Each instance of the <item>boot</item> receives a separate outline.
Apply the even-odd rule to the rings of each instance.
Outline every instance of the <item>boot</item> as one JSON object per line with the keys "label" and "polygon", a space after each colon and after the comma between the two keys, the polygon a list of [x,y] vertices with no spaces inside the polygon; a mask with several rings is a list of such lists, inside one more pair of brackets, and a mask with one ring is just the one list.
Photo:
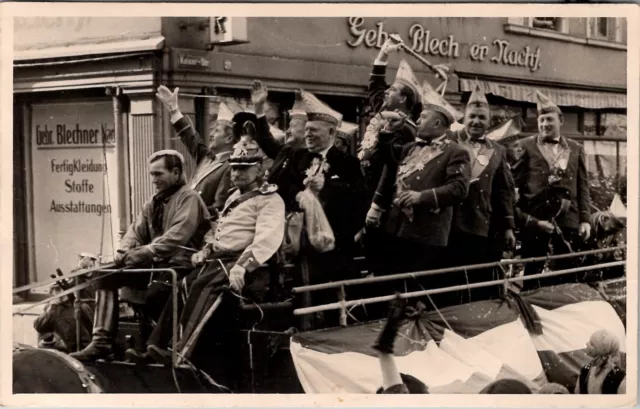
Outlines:
{"label": "boot", "polygon": [[71,352],[70,356],[81,361],[94,361],[101,358],[109,358],[113,353],[113,343],[117,330],[119,316],[117,294],[114,290],[99,289],[96,293],[96,307],[94,317],[94,326],[91,343],[81,351],[72,353]]}
{"label": "boot", "polygon": [[134,348],[130,348],[125,351],[125,356],[128,361],[138,364],[146,364],[153,363],[154,359],[146,352],[137,352]]}
{"label": "boot", "polygon": [[158,363],[169,367],[172,363],[172,355],[170,351],[161,348],[155,345],[149,345],[147,348],[147,355]]}
{"label": "boot", "polygon": [[393,354],[393,348],[399,325],[403,318],[406,306],[406,300],[402,298],[397,294],[395,299],[391,303],[389,314],[385,325],[377,340],[376,344],[374,344],[373,348],[384,354]]}

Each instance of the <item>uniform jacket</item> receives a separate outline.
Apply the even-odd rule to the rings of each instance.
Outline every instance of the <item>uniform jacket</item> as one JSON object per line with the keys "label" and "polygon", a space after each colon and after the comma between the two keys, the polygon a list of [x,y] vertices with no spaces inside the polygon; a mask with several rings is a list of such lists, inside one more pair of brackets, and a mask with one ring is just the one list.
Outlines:
{"label": "uniform jacket", "polygon": [[276,253],[283,241],[285,221],[285,207],[282,198],[274,191],[268,191],[261,189],[260,194],[243,201],[226,214],[228,206],[241,196],[240,190],[235,190],[229,197],[221,214],[214,228],[205,235],[205,242],[211,245],[213,253],[237,253],[241,254],[237,262],[249,272],[253,271],[259,266],[267,261]]}
{"label": "uniform jacket", "polygon": [[[326,162],[328,166],[323,189],[319,192],[319,199],[336,238],[335,251],[349,253],[353,251],[353,241],[355,234],[363,227],[367,205],[364,182],[358,159],[331,146],[326,155]],[[270,173],[269,182],[277,185],[288,211],[299,208],[295,196],[305,188],[303,182],[306,177],[306,172],[310,167],[313,160],[317,155],[310,152],[305,148],[295,148],[280,145],[269,133],[265,118],[261,116],[257,130],[256,141],[267,156],[276,157],[274,167],[278,166],[277,171]]]}
{"label": "uniform jacket", "polygon": [[173,125],[176,132],[196,162],[196,168],[193,176],[188,184],[193,189],[199,193],[204,202],[207,207],[213,207],[217,210],[221,210],[225,202],[229,195],[229,191],[232,187],[230,179],[230,169],[228,161],[231,152],[224,152],[216,155],[212,155],[208,148],[203,142],[201,137],[195,130],[190,121],[185,117],[181,117]]}
{"label": "uniform jacket", "polygon": [[[401,147],[415,139],[415,129],[408,125],[406,125],[401,128],[393,132],[387,132],[383,130],[377,131],[377,141],[375,145],[370,148],[366,148],[367,143],[363,140],[363,149],[359,157],[361,161],[362,168],[365,176],[365,180],[370,198],[373,196],[382,175],[383,169],[387,161],[391,160],[398,164],[399,158],[387,154],[401,151]],[[376,115],[371,120],[365,133],[365,139],[372,128],[377,128],[376,123],[382,120],[377,114],[381,111],[384,100],[384,94],[388,87],[388,85],[385,80],[386,74],[386,65],[374,64],[370,77],[368,87],[368,104]]]}
{"label": "uniform jacket", "polygon": [[[500,145],[487,139],[480,146],[477,157],[471,145],[465,142],[469,139],[464,129],[463,129],[449,134],[449,138],[467,150],[470,156],[471,164],[471,172],[468,196],[464,201],[455,205],[452,231],[472,234],[484,237],[488,237],[490,229],[496,232],[514,228],[513,201],[514,194],[510,171],[506,161],[506,149]],[[487,158],[483,165],[483,158]]]}
{"label": "uniform jacket", "polygon": [[196,249],[201,247],[203,237],[210,226],[208,220],[209,214],[200,196],[193,190],[185,185],[171,196],[164,207],[163,224],[163,232],[155,232],[152,226],[152,199],[144,204],[141,212],[130,226],[121,243],[121,249],[125,251],[142,246],[147,246],[154,254],[158,261],[167,262],[172,265],[188,267],[192,265],[190,261],[192,253],[180,248],[180,246]]}
{"label": "uniform jacket", "polygon": [[571,205],[567,211],[555,219],[560,227],[578,228],[581,222],[590,222],[590,196],[584,150],[577,142],[561,137],[559,154],[556,159],[549,148],[549,144],[544,144],[540,135],[534,135],[523,140],[522,145],[524,152],[521,165],[518,166],[518,175],[515,179],[519,181],[518,185],[520,198],[518,204],[518,217],[520,221],[529,220],[529,224],[533,218],[528,214],[529,210],[528,205],[531,198],[549,185],[549,178],[554,167],[566,163],[566,168],[559,181],[553,184],[557,186],[568,190]]}
{"label": "uniform jacket", "polygon": [[[429,146],[422,146],[417,142],[413,142],[404,147],[400,155],[401,161],[400,166],[387,165],[374,198],[374,204],[388,211],[388,219],[385,227],[387,231],[400,237],[428,245],[439,246],[447,246],[453,218],[453,207],[465,199],[469,189],[470,161],[468,151],[443,136],[439,147],[435,149]],[[409,209],[402,209],[392,203],[401,189],[421,192],[421,202]]]}

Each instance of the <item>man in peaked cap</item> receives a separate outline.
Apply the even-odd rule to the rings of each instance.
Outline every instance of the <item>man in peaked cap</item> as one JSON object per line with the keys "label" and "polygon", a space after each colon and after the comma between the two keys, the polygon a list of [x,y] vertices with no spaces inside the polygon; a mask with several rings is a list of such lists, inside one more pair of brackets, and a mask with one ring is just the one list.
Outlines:
{"label": "man in peaked cap", "polygon": [[[399,51],[400,44],[389,37],[383,45],[374,62],[368,85],[368,105],[371,110],[373,117],[367,126],[358,154],[365,176],[369,197],[373,197],[387,159],[381,152],[389,152],[385,145],[392,145],[394,152],[399,147],[411,142],[415,137],[415,121],[420,114],[421,86],[409,64],[404,59],[400,62],[394,82],[389,87],[385,80],[387,62],[390,54]],[[383,113],[399,112],[411,121],[404,121],[400,127],[396,127],[391,119],[387,119],[388,115]]]}
{"label": "man in peaked cap", "polygon": [[305,110],[307,117],[305,128],[305,147],[280,146],[273,143],[264,121],[262,112],[268,93],[266,87],[258,81],[254,81],[252,88],[252,99],[256,113],[262,124],[258,126],[256,141],[269,157],[276,154],[282,164],[281,172],[269,174],[269,182],[277,184],[288,210],[298,210],[297,194],[308,188],[317,195],[322,205],[335,237],[335,249],[329,252],[316,254],[311,251],[309,256],[312,272],[312,281],[319,282],[343,278],[352,273],[351,268],[355,250],[354,237],[361,228],[366,208],[364,182],[358,161],[355,157],[342,152],[334,146],[337,130],[341,123],[342,115],[332,109],[312,94],[302,90],[299,95],[300,106]]}
{"label": "man in peaked cap", "polygon": [[[506,249],[515,247],[513,204],[513,183],[507,163],[505,149],[498,144],[488,139],[486,133],[490,124],[491,117],[489,104],[477,80],[465,109],[463,129],[449,133],[450,139],[468,152],[471,160],[471,177],[467,199],[454,206],[454,214],[449,246],[451,265],[469,265],[490,262],[495,252],[490,251],[493,246],[490,242],[493,238],[506,242]],[[475,270],[469,277],[469,282],[492,281],[494,269]],[[494,288],[473,290],[470,297],[474,300],[481,298],[489,298],[495,294]],[[460,293],[466,296],[470,292],[464,291]],[[460,284],[465,282],[464,277]]]}
{"label": "man in peaked cap", "polygon": [[[550,242],[556,255],[579,250],[590,235],[590,196],[584,150],[578,143],[562,136],[560,130],[563,120],[561,109],[542,93],[536,92],[539,134],[524,139],[521,144],[523,149],[522,164],[519,168],[518,184],[519,196],[516,212],[517,222],[523,226],[522,239],[522,258],[544,256],[548,254]],[[545,262],[525,264],[525,276],[542,272]],[[569,258],[556,261],[554,270],[570,268],[576,265],[577,260]],[[549,284],[575,279],[575,276],[561,276],[557,278],[544,280]],[[526,280],[523,288],[528,289],[538,285],[537,280]]]}
{"label": "man in peaked cap", "polygon": [[[234,188],[217,220],[211,220],[211,230],[205,235],[203,248],[192,256],[191,260],[196,269],[185,278],[181,290],[188,289],[183,295],[186,299],[180,315],[182,337],[174,346],[183,357],[191,360],[192,354],[204,353],[210,355],[214,353],[209,346],[218,343],[223,348],[231,347],[228,343],[223,345],[221,338],[222,331],[234,328],[239,296],[259,301],[267,288],[263,277],[257,274],[256,269],[271,258],[282,243],[284,232],[284,203],[278,194],[276,186],[263,183],[261,165],[264,155],[254,141],[243,135],[230,157],[231,177]],[[143,354],[128,349],[127,356],[137,361],[151,357],[162,363],[170,363],[171,353],[166,349],[171,341],[171,299],[166,305],[160,320],[149,339],[147,353]],[[207,337],[207,351],[199,351],[195,346],[201,341],[201,337]],[[216,308],[216,301],[220,296],[222,301]],[[236,294],[224,294],[229,291]],[[233,333],[224,333],[232,337]]]}
{"label": "man in peaked cap", "polygon": [[349,154],[353,137],[357,133],[358,129],[358,125],[344,121],[343,121],[336,131],[336,136],[334,144],[335,147],[342,152]]}
{"label": "man in peaked cap", "polygon": [[224,102],[219,103],[218,116],[210,134],[210,142],[207,147],[189,119],[183,116],[179,109],[178,102],[179,87],[172,92],[162,84],[158,89],[156,94],[171,115],[171,121],[177,134],[196,162],[196,168],[193,176],[189,182],[191,188],[198,192],[209,209],[219,211],[223,206],[228,196],[231,186],[228,159],[231,153],[233,145],[238,141],[239,135],[234,134],[233,127],[233,113]]}
{"label": "man in peaked cap", "polygon": [[[157,151],[149,157],[149,171],[157,193],[144,205],[140,214],[129,228],[121,242],[121,247],[116,254],[115,261],[116,265],[132,268],[173,268],[176,272],[186,274],[190,266],[190,253],[185,248],[199,249],[208,227],[207,218],[209,214],[200,196],[186,185],[183,169],[184,165],[184,158],[179,152],[172,150]],[[129,274],[124,272],[109,275],[100,281],[96,293],[96,305],[92,341],[86,348],[70,355],[79,360],[93,360],[111,355],[118,324],[118,288],[125,286],[138,289],[147,289],[145,306],[150,317],[156,321],[171,291],[171,274],[163,273],[152,277],[148,274]]]}
{"label": "man in peaked cap", "polygon": [[[417,139],[394,154],[400,159],[397,167],[389,164],[379,184],[366,220],[368,226],[378,226],[384,212],[389,214],[383,227],[388,235],[384,270],[389,273],[437,268],[445,264],[445,254],[453,218],[453,207],[465,199],[469,188],[470,166],[469,152],[447,138],[446,132],[455,119],[455,114],[440,95],[425,83],[423,90],[423,110],[417,124]],[[437,280],[432,280],[440,283],[444,280],[439,276]]]}

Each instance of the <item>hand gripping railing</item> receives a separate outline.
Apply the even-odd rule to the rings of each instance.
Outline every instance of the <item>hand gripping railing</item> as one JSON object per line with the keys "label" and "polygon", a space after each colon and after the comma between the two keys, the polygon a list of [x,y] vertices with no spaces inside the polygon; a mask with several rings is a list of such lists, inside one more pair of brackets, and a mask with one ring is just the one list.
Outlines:
{"label": "hand gripping railing", "polygon": [[[13,315],[22,315],[27,311],[35,307],[76,292],[100,281],[110,275],[117,273],[130,273],[134,274],[149,273],[158,273],[167,272],[171,274],[172,282],[172,332],[173,342],[176,343],[178,339],[178,278],[177,273],[174,269],[168,268],[132,269],[112,269],[106,268],[104,269],[97,269],[89,271],[79,272],[73,276],[76,277],[91,272],[104,273],[85,282],[77,285],[67,290],[40,301],[13,313]],[[172,354],[172,368],[178,368],[178,358],[175,345],[171,352]],[[78,320],[79,316],[76,316],[76,337],[78,340],[80,324]],[[50,284],[50,282],[44,283],[35,283],[35,288]],[[81,343],[77,342],[78,348]],[[59,280],[52,280],[54,282]]]}
{"label": "hand gripping railing", "polygon": [[[339,290],[339,302],[316,306],[307,306],[294,310],[294,315],[299,316],[324,311],[340,309],[340,325],[346,325],[347,307],[390,301],[394,299],[394,295],[376,297],[350,301],[345,300],[345,287],[349,286],[383,282],[401,280],[461,271],[475,270],[509,265],[577,257],[612,252],[626,248],[626,246],[612,248],[592,250],[559,255],[538,257],[523,259],[507,259],[496,262],[446,268],[365,278],[347,280],[304,286],[293,288],[292,292],[298,294],[335,288]],[[401,298],[411,298],[468,289],[488,287],[513,282],[564,275],[579,272],[626,265],[626,260],[592,265],[521,277],[516,277],[471,284],[466,284],[429,290],[420,291],[401,294]]]}

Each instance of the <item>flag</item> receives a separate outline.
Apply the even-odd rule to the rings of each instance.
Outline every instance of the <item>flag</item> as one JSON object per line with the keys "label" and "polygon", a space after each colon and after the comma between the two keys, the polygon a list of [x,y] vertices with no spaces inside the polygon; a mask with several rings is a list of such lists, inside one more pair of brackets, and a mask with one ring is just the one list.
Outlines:
{"label": "flag", "polygon": [[[538,314],[542,328],[541,336],[530,333],[512,304],[502,301],[482,301],[444,308],[438,312],[426,312],[419,318],[403,321],[395,345],[396,363],[400,372],[415,376],[429,387],[430,393],[476,393],[493,381],[506,378],[521,380],[535,391],[548,382],[557,382],[572,390],[581,367],[591,361],[585,352],[586,344],[593,332],[605,328],[616,334],[625,346],[625,329],[614,309],[595,289],[583,284],[569,284],[536,290],[521,297]],[[376,353],[372,348],[384,324],[382,320],[364,324],[296,334],[292,337],[290,350],[299,379],[306,393],[374,393],[383,383]]]}

